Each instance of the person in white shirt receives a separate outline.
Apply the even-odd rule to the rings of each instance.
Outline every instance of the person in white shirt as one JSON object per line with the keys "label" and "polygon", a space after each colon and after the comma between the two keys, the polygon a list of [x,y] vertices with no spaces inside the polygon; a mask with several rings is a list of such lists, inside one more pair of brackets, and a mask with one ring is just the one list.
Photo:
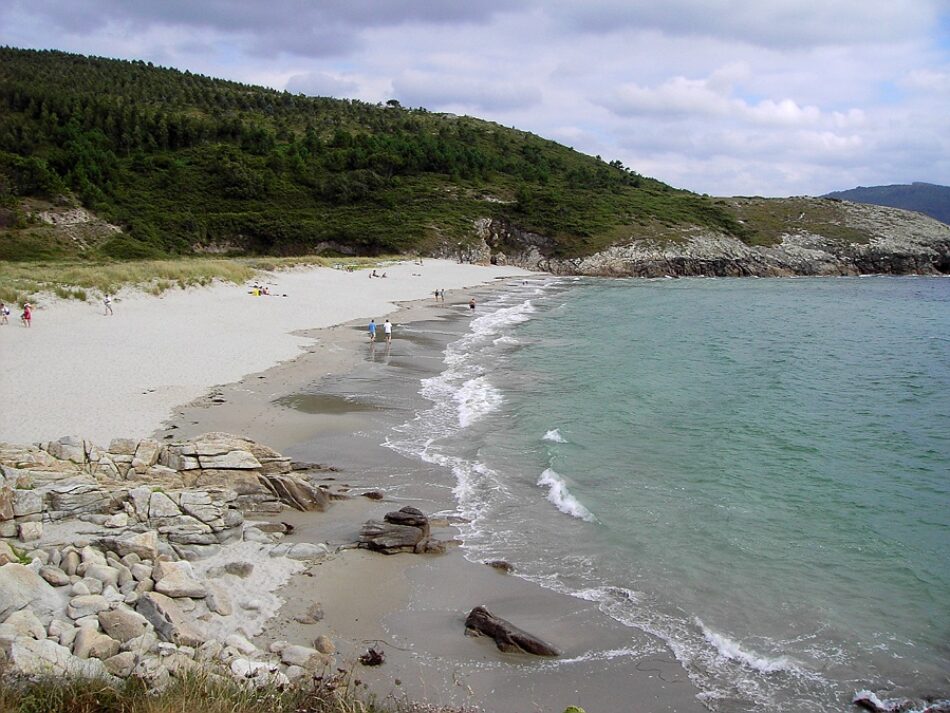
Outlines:
{"label": "person in white shirt", "polygon": [[387,318],[383,326],[384,328],[384,333],[387,343],[390,343],[392,338],[392,329],[393,325]]}

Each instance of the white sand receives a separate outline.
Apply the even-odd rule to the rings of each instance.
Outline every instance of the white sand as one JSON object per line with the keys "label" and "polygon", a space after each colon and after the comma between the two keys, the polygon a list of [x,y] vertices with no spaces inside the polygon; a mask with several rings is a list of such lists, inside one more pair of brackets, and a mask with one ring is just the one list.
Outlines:
{"label": "white sand", "polygon": [[422,266],[408,261],[377,270],[388,274],[387,279],[368,279],[369,270],[349,272],[327,268],[312,268],[264,274],[263,279],[274,297],[251,297],[246,286],[219,283],[210,287],[171,291],[159,298],[127,290],[114,301],[114,316],[104,317],[102,304],[53,301],[38,306],[30,330],[21,326],[16,314],[0,331],[0,441],[25,443],[78,435],[105,446],[115,437],[144,437],[156,431],[176,407],[204,395],[215,385],[230,383],[297,356],[314,341],[292,332],[340,324],[356,319],[376,319],[379,324],[396,308],[394,302],[430,298],[434,289],[455,289],[493,282],[499,277],[525,275],[521,269],[426,260]]}

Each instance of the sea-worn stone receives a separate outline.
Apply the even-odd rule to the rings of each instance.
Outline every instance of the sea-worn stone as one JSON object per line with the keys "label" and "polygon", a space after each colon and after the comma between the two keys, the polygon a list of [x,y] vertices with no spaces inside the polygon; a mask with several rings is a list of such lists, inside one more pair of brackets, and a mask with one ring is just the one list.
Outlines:
{"label": "sea-worn stone", "polygon": [[144,439],[138,443],[133,455],[131,466],[136,470],[146,469],[157,464],[162,447],[160,443],[153,439]]}
{"label": "sea-worn stone", "polygon": [[0,566],[4,565],[11,562],[18,562],[19,558],[12,548],[7,542],[0,540]]}
{"label": "sea-worn stone", "polygon": [[295,621],[304,624],[314,624],[324,619],[324,613],[321,604],[318,602],[312,602],[305,612],[295,617]]}
{"label": "sea-worn stone", "polygon": [[144,559],[153,559],[157,556],[159,539],[157,531],[152,530],[140,533],[130,533],[116,539],[103,541],[121,557],[134,554]]}
{"label": "sea-worn stone", "polygon": [[130,571],[134,579],[139,582],[150,578],[154,567],[140,562],[138,563],[133,563],[130,568]]}
{"label": "sea-worn stone", "polygon": [[86,453],[83,440],[73,436],[67,436],[51,442],[47,445],[46,449],[53,457],[63,460],[67,460],[80,465],[86,462]]}
{"label": "sea-worn stone", "polygon": [[224,641],[225,645],[233,647],[241,653],[248,655],[255,653],[257,651],[257,647],[245,637],[240,634],[235,633],[228,636]]}
{"label": "sea-worn stone", "polygon": [[108,674],[101,662],[97,659],[84,660],[75,656],[65,647],[49,639],[37,640],[24,637],[19,637],[12,639],[0,639],[0,658],[5,657],[12,669],[25,675],[60,676],[91,678],[107,678]]}
{"label": "sea-worn stone", "polygon": [[119,512],[110,516],[104,521],[103,525],[108,528],[124,528],[128,526],[129,522],[129,517],[127,513],[123,512]]}
{"label": "sea-worn stone", "polygon": [[93,564],[86,567],[83,573],[85,577],[96,579],[106,585],[110,584],[117,587],[119,573],[117,569],[111,566],[104,564]]}
{"label": "sea-worn stone", "polygon": [[302,511],[325,511],[330,503],[329,496],[321,489],[312,487],[296,476],[279,474],[265,475],[261,474],[261,479],[274,493],[280,501],[295,509]]}
{"label": "sea-worn stone", "polygon": [[12,504],[15,517],[19,518],[43,512],[44,502],[42,493],[36,490],[27,490],[19,489],[14,491],[13,502]]}
{"label": "sea-worn stone", "polygon": [[198,646],[202,643],[205,637],[197,622],[184,612],[175,600],[158,592],[146,592],[139,600],[136,605],[136,610],[148,620],[162,639],[180,645]]}
{"label": "sea-worn stone", "polygon": [[313,543],[300,542],[296,543],[283,543],[274,547],[268,554],[272,557],[282,556],[291,559],[302,561],[309,561],[323,559],[329,554],[330,550],[326,544],[320,543]]}
{"label": "sea-worn stone", "polygon": [[82,627],[77,634],[73,646],[73,655],[84,659],[88,658],[107,659],[119,653],[120,646],[119,642],[91,627]]}
{"label": "sea-worn stone", "polygon": [[153,492],[149,500],[148,511],[148,519],[169,518],[178,518],[181,514],[180,508],[165,492]]}
{"label": "sea-worn stone", "polygon": [[128,652],[121,652],[103,661],[105,669],[111,674],[120,678],[128,678],[132,673],[135,663],[135,654]]}
{"label": "sea-worn stone", "polygon": [[155,591],[175,598],[183,597],[200,598],[207,596],[207,590],[203,583],[198,580],[190,563],[186,561],[168,562],[160,561],[153,570],[153,576],[155,583]]}
{"label": "sea-worn stone", "polygon": [[81,558],[78,552],[74,550],[70,550],[63,556],[62,569],[66,574],[71,576],[76,574],[79,566],[81,563]]}
{"label": "sea-worn stone", "polygon": [[220,584],[213,582],[209,582],[207,586],[207,595],[205,602],[211,612],[215,613],[222,616],[230,616],[233,612],[233,607],[231,599],[225,588]]}
{"label": "sea-worn stone", "polygon": [[471,610],[465,621],[465,635],[476,636],[484,635],[493,639],[500,650],[507,652],[525,653],[539,656],[550,657],[560,656],[560,652],[555,648],[537,637],[522,630],[505,620],[492,614],[485,607],[477,606]]}
{"label": "sea-worn stone", "polygon": [[74,596],[69,602],[67,609],[67,616],[74,620],[78,620],[84,617],[97,615],[98,613],[109,609],[110,605],[108,599],[100,594]]}
{"label": "sea-worn stone", "polygon": [[331,655],[335,653],[336,649],[332,641],[328,636],[321,634],[314,640],[314,648],[321,653],[327,655]]}
{"label": "sea-worn stone", "polygon": [[390,554],[407,551],[412,552],[423,539],[424,533],[419,527],[395,524],[383,521],[369,520],[362,527],[359,538],[359,546],[372,550]]}
{"label": "sea-worn stone", "polygon": [[98,615],[99,624],[104,632],[120,643],[124,643],[145,633],[150,627],[149,621],[139,613],[123,607],[101,612]]}
{"label": "sea-worn stone", "polygon": [[57,587],[65,586],[70,584],[70,579],[68,574],[58,567],[51,565],[47,565],[39,568],[39,575],[50,584]]}
{"label": "sea-worn stone", "polygon": [[17,636],[24,636],[31,637],[35,639],[45,639],[47,634],[46,629],[43,624],[29,608],[25,608],[14,612],[5,619],[3,623],[12,628]]}
{"label": "sea-worn stone", "polygon": [[15,495],[14,489],[8,485],[3,485],[0,489],[0,521],[7,521],[12,520],[15,516],[13,504]]}
{"label": "sea-worn stone", "polygon": [[327,662],[326,656],[315,649],[298,645],[288,645],[281,650],[280,654],[282,663],[289,665],[296,665],[311,671],[316,671],[323,668]]}
{"label": "sea-worn stone", "polygon": [[19,539],[24,542],[36,541],[42,538],[43,532],[43,526],[41,522],[21,522],[18,526]]}
{"label": "sea-worn stone", "polygon": [[0,567],[0,620],[3,620],[13,612],[28,607],[34,612],[41,621],[48,622],[56,611],[61,609],[66,597],[31,569],[21,564],[12,562]]}

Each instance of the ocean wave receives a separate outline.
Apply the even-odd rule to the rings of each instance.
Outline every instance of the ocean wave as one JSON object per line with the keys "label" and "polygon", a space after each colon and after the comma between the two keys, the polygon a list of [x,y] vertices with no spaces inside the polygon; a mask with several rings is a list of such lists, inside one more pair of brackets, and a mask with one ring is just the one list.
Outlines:
{"label": "ocean wave", "polygon": [[509,345],[514,346],[522,344],[520,341],[512,337],[505,335],[501,336],[492,341],[494,345]]}
{"label": "ocean wave", "polygon": [[522,323],[531,319],[531,315],[537,310],[530,299],[509,307],[503,307],[473,319],[471,325],[473,336],[486,336],[496,334],[511,326]]}
{"label": "ocean wave", "polygon": [[458,390],[454,396],[458,411],[458,422],[461,428],[465,428],[482,418],[489,413],[498,409],[503,402],[503,395],[489,383],[486,377],[481,376],[465,382]]}
{"label": "ocean wave", "polygon": [[793,660],[786,656],[770,657],[743,649],[739,643],[707,627],[698,617],[695,621],[702,631],[706,641],[716,649],[719,655],[730,660],[739,662],[750,668],[762,673],[791,672],[801,674],[802,670]]}
{"label": "ocean wave", "polygon": [[544,470],[539,478],[538,485],[549,488],[547,499],[561,511],[576,518],[595,523],[596,519],[592,513],[571,494],[562,476],[552,469],[548,468]]}
{"label": "ocean wave", "polygon": [[546,432],[542,438],[542,440],[557,443],[568,443],[562,436],[559,429],[555,428]]}

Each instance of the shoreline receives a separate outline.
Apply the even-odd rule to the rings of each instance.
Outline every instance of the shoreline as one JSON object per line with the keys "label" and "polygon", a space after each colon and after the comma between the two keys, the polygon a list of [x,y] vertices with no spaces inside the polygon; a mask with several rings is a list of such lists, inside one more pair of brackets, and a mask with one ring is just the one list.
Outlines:
{"label": "shoreline", "polygon": [[426,298],[435,288],[460,289],[528,273],[518,268],[470,265],[431,259],[420,265],[409,260],[386,266],[387,279],[367,279],[370,270],[348,271],[319,267],[263,273],[258,280],[269,286],[272,297],[251,297],[249,286],[218,282],[209,287],[169,291],[158,297],[129,289],[113,297],[114,315],[105,317],[101,304],[55,300],[35,311],[31,329],[12,322],[0,328],[4,367],[0,375],[0,389],[9,407],[0,411],[0,442],[25,443],[76,435],[104,446],[112,439],[145,436],[174,414],[176,407],[207,395],[217,385],[234,383],[315,348],[312,330],[374,317],[380,319],[397,309],[397,302]]}
{"label": "shoreline", "polygon": [[[473,291],[479,301],[503,286],[484,285],[473,290],[447,292],[445,305],[426,299],[403,303],[390,317],[396,326],[391,361],[373,362],[361,320],[311,332],[317,346],[293,360],[215,390],[214,398],[199,399],[180,409],[155,437],[187,438],[207,431],[226,430],[272,445],[286,455],[335,467],[334,485],[348,488],[356,496],[335,504],[325,513],[285,512],[276,517],[295,526],[287,541],[329,542],[333,547],[356,541],[362,522],[410,504],[432,516],[435,537],[451,542],[445,555],[386,555],[347,548],[296,575],[278,593],[285,603],[255,642],[263,649],[278,641],[307,645],[320,635],[333,640],[339,656],[377,698],[498,711],[553,710],[575,704],[594,710],[610,710],[620,700],[640,700],[650,711],[705,711],[684,669],[658,639],[618,623],[589,603],[466,559],[463,548],[452,544],[459,532],[440,516],[453,509],[451,474],[397,454],[379,444],[386,430],[423,402],[417,393],[421,376],[440,371],[444,339],[456,339],[452,326],[468,325],[467,297]],[[499,652],[492,642],[464,637],[464,616],[479,604],[563,649],[563,656],[552,661]],[[356,659],[372,645],[382,650],[387,661],[377,669],[357,666]],[[327,617],[316,623],[302,624],[295,619],[312,603],[319,603]],[[358,496],[367,490],[382,490],[385,499],[376,502]]]}

